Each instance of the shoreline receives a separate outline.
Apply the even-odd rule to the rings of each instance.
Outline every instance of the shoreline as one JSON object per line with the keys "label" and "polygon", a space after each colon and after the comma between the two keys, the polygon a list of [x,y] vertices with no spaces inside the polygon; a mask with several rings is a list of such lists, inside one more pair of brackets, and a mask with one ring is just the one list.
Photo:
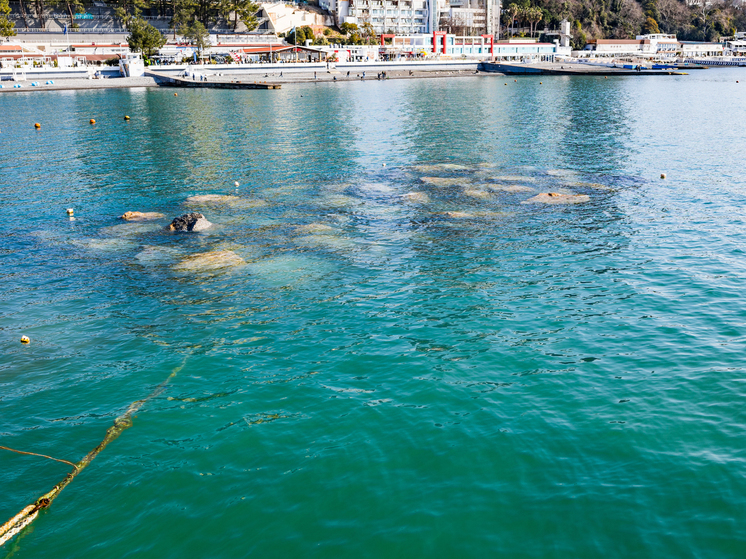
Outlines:
{"label": "shoreline", "polygon": [[[132,78],[120,77],[101,79],[73,78],[55,80],[54,85],[46,85],[42,83],[37,86],[32,86],[27,82],[3,82],[4,87],[0,90],[0,94],[46,91],[65,91],[111,89],[120,89],[144,87],[167,87],[171,89],[184,89],[179,87],[159,85],[155,78],[148,76]],[[362,71],[350,73],[350,77],[340,72],[332,73],[326,71],[319,73],[316,80],[309,72],[288,72],[281,76],[275,72],[264,75],[250,74],[232,74],[228,78],[249,82],[265,82],[286,85],[309,83],[337,83],[361,81],[384,81],[377,79],[377,74],[366,70],[366,77],[362,80]],[[489,75],[498,76],[503,74],[461,70],[446,71],[442,70],[438,71],[421,70],[413,71],[396,70],[387,72],[387,80],[396,79],[403,79],[452,78]],[[24,86],[18,89],[8,85],[20,83]]]}

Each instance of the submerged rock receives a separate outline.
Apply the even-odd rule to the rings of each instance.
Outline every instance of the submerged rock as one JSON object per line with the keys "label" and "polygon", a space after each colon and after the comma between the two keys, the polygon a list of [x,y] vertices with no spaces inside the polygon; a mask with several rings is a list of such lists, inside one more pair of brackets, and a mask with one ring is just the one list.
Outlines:
{"label": "submerged rock", "polygon": [[429,185],[443,187],[461,185],[469,182],[463,178],[432,177],[421,177],[420,180],[422,182]]}
{"label": "submerged rock", "polygon": [[148,212],[130,211],[126,211],[120,218],[126,221],[145,221],[163,218],[166,216],[162,213],[154,212]]}
{"label": "submerged rock", "polygon": [[185,204],[209,206],[228,206],[240,208],[250,208],[259,207],[267,205],[267,201],[260,199],[248,199],[230,195],[220,195],[211,194],[207,195],[198,195],[189,197],[185,200]]}
{"label": "submerged rock", "polygon": [[193,213],[183,215],[174,219],[168,228],[172,231],[187,232],[197,232],[205,230],[212,226],[212,223],[210,222],[200,213],[193,212]]}
{"label": "submerged rock", "polygon": [[445,171],[469,171],[473,169],[471,167],[458,164],[453,164],[443,163],[441,164],[419,165],[412,167],[417,171],[422,172]]}
{"label": "submerged rock", "polygon": [[162,230],[162,225],[152,222],[132,221],[102,228],[100,231],[101,234],[106,236],[119,238],[126,237],[134,237],[157,231]]}
{"label": "submerged rock", "polygon": [[490,193],[483,190],[475,189],[465,189],[463,192],[464,195],[474,198],[486,199],[490,197]]}
{"label": "submerged rock", "polygon": [[138,246],[135,242],[122,238],[111,238],[107,239],[89,239],[76,242],[76,244],[90,250],[93,250],[105,252],[112,252],[132,250]]}
{"label": "submerged rock", "polygon": [[466,219],[475,217],[474,213],[459,211],[449,211],[441,213],[447,217],[459,219]]}
{"label": "submerged rock", "polygon": [[501,181],[508,182],[536,182],[537,178],[529,176],[509,175],[502,175],[498,176],[492,176],[491,179],[499,182]]}
{"label": "submerged rock", "polygon": [[169,247],[162,247],[150,245],[143,245],[141,251],[135,255],[135,259],[139,264],[147,266],[156,265],[175,260],[180,255],[179,251]]}
{"label": "submerged rock", "polygon": [[208,252],[194,254],[187,257],[182,260],[174,266],[174,270],[182,272],[208,271],[231,267],[240,266],[246,264],[243,258],[231,250],[217,250]]}
{"label": "submerged rock", "polygon": [[580,194],[567,194],[552,192],[547,193],[541,193],[522,202],[522,204],[540,203],[547,204],[575,204],[587,202],[590,200],[589,196]]}
{"label": "submerged rock", "polygon": [[189,197],[186,199],[186,203],[201,204],[228,204],[235,203],[241,200],[240,197],[228,195],[217,195],[212,194],[208,195],[198,195]]}
{"label": "submerged rock", "polygon": [[416,203],[421,203],[425,204],[430,202],[429,196],[424,192],[411,192],[404,194],[400,197],[406,201]]}
{"label": "submerged rock", "polygon": [[531,192],[535,192],[537,189],[523,185],[509,185],[490,184],[484,186],[492,191],[512,193]]}
{"label": "submerged rock", "polygon": [[323,224],[314,222],[309,224],[299,226],[294,229],[297,234],[332,234],[340,232],[339,230],[333,227]]}

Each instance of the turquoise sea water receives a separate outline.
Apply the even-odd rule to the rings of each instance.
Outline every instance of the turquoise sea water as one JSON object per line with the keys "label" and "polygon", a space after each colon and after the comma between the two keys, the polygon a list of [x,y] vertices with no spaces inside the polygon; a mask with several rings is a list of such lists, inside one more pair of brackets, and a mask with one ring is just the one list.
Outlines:
{"label": "turquoise sea water", "polygon": [[[166,390],[138,411],[133,426],[99,455],[21,537],[1,548],[0,556],[73,558],[294,557],[736,558],[746,556],[746,487],[744,338],[746,261],[745,84],[740,70],[709,70],[675,78],[491,78],[287,85],[279,91],[173,91],[147,89],[0,95],[0,444],[76,462],[99,443],[114,419],[178,369]],[[71,468],[57,462],[0,451],[0,523],[53,487]],[[217,225],[203,234],[175,235],[162,231],[170,218],[198,209]],[[190,270],[194,254],[230,249],[247,263],[230,269]],[[590,202],[571,206],[521,204],[539,191],[588,194]],[[124,223],[116,217],[128,210],[163,212],[168,218],[150,224]],[[210,206],[185,203],[186,197],[206,194],[238,196],[237,202]]]}

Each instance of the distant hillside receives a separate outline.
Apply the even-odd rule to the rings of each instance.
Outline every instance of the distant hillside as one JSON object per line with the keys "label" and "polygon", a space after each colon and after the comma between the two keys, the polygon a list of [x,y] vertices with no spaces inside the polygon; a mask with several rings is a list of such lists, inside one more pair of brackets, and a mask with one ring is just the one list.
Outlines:
{"label": "distant hillside", "polygon": [[[659,32],[676,34],[680,40],[713,41],[723,36],[732,36],[737,30],[746,31],[746,8],[740,4],[741,0],[721,1],[696,0],[691,3],[679,0],[536,0],[524,0],[513,2],[506,0],[504,4],[507,10],[512,2],[521,7],[537,6],[543,11],[544,17],[538,28],[558,29],[560,20],[567,18],[572,24],[573,44],[574,48],[582,48],[590,39],[607,38],[633,38],[638,34]],[[505,26],[506,16],[502,17]]]}

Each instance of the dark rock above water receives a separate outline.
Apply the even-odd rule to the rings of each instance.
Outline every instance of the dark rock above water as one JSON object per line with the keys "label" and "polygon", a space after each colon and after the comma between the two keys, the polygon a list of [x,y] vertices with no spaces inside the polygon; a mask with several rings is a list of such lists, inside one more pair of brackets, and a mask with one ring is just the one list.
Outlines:
{"label": "dark rock above water", "polygon": [[172,231],[189,232],[196,232],[204,230],[212,226],[212,223],[205,218],[203,214],[194,212],[193,213],[185,214],[174,219],[168,228]]}

